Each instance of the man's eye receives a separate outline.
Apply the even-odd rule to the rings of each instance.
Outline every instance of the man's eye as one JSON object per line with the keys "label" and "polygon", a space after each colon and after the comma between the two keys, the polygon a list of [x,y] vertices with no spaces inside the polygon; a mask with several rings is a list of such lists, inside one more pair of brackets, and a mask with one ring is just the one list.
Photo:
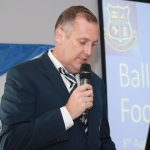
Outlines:
{"label": "man's eye", "polygon": [[82,45],[85,45],[86,43],[87,42],[82,42],[80,41],[81,46]]}
{"label": "man's eye", "polygon": [[92,44],[93,48],[96,44],[94,43]]}

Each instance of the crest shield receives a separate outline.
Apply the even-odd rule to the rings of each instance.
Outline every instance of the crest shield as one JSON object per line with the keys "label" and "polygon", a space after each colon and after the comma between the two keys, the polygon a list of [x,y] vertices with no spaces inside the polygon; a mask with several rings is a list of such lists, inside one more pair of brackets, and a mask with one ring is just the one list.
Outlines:
{"label": "crest shield", "polygon": [[123,7],[119,6],[112,6],[109,4],[107,8],[109,13],[108,31],[108,33],[109,36],[112,40],[116,40],[120,42],[127,40],[130,40],[132,37],[132,28],[130,24],[129,18],[130,10],[128,6]]}

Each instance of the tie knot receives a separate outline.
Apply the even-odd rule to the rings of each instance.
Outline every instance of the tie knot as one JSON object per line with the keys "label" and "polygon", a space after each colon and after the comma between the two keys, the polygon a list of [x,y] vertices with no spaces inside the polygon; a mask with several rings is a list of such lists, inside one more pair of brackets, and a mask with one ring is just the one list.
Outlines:
{"label": "tie knot", "polygon": [[69,91],[72,91],[74,88],[75,87],[77,86],[77,83],[74,75],[70,73],[68,73],[66,69],[62,67],[58,68],[58,69],[61,75],[62,74],[70,83],[70,87]]}
{"label": "tie knot", "polygon": [[67,71],[65,68],[61,67],[57,69],[59,70],[59,72],[65,76],[67,78],[72,79],[75,83],[76,81],[75,76]]}

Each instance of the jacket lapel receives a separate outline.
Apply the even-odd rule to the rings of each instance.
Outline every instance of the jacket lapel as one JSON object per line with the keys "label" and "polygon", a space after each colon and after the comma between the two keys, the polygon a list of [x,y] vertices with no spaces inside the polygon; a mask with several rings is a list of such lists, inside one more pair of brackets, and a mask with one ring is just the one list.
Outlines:
{"label": "jacket lapel", "polygon": [[66,102],[68,99],[70,95],[61,77],[59,72],[57,70],[48,56],[47,52],[43,54],[40,59],[42,64],[42,66],[47,77],[49,81],[53,84],[56,89],[60,94],[64,100]]}

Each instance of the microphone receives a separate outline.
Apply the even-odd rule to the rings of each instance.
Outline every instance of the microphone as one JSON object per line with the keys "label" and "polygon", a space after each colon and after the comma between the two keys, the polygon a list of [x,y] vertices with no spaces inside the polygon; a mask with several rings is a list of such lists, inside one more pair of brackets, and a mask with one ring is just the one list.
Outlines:
{"label": "microphone", "polygon": [[[80,70],[80,85],[87,84],[85,83],[90,84],[91,72],[91,68],[90,64],[82,64]],[[82,113],[84,114],[81,115],[81,122],[82,126],[85,126],[85,121],[87,117],[88,119],[88,110],[84,110],[86,111]]]}

